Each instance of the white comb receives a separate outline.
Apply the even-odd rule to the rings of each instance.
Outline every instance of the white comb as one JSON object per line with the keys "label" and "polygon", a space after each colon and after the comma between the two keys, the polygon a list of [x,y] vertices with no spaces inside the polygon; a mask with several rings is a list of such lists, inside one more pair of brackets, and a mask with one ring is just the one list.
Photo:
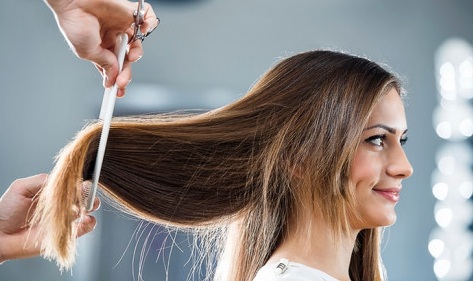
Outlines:
{"label": "white comb", "polygon": [[[106,146],[108,137],[115,104],[118,87],[116,83],[110,88],[106,88],[104,92],[102,104],[99,117],[103,122],[103,126],[101,135],[93,174],[92,183],[90,188],[86,195],[85,207],[87,211],[91,211],[93,207],[98,185],[101,170]],[[115,51],[119,64],[119,74],[122,70],[128,42],[128,38],[127,34],[123,34],[116,40],[119,40]]]}

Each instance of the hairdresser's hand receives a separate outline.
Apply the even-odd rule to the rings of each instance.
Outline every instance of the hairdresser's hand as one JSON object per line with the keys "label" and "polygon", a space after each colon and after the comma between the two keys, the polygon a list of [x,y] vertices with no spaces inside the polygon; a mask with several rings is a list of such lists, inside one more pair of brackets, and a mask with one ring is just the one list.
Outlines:
{"label": "hairdresser's hand", "polygon": [[[112,87],[116,80],[119,87],[118,96],[123,96],[125,88],[131,80],[131,63],[136,62],[143,54],[142,44],[140,40],[133,42],[130,46],[124,65],[122,72],[118,75],[118,61],[114,53],[117,35],[121,33],[126,32],[130,38],[133,34],[133,30],[132,25],[134,22],[133,12],[137,9],[137,2],[130,2],[126,0],[45,0],[53,12],[61,31],[75,54],[79,57],[94,62],[104,79],[104,87]],[[157,26],[158,22],[157,18],[152,8],[149,4],[145,3],[144,7],[145,13],[144,22],[141,26],[141,31],[145,34],[153,29]]]}
{"label": "hairdresser's hand", "polygon": [[[37,239],[37,227],[28,227],[28,221],[34,210],[35,205],[33,199],[37,195],[47,178],[47,174],[41,174],[35,176],[19,179],[13,182],[0,199],[0,263],[7,260],[14,259],[32,257],[40,254],[39,246],[41,243]],[[87,215],[82,220],[79,226],[78,235],[80,236],[93,230],[95,226],[96,222],[94,217]],[[100,202],[97,200],[94,206],[94,210],[99,207]]]}

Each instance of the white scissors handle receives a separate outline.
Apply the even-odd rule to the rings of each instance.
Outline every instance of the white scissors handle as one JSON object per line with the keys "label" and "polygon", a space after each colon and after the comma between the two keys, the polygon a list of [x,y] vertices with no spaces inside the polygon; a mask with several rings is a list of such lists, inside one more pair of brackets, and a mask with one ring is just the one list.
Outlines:
{"label": "white scissors handle", "polygon": [[[118,90],[118,85],[115,83],[113,87],[105,89],[99,117],[103,122],[103,126],[96,159],[91,186],[86,201],[86,210],[88,211],[92,210],[94,201],[96,194],[101,170],[107,142],[116,99],[116,97]],[[128,43],[128,38],[127,34],[123,34],[118,38],[119,42],[115,51],[119,64],[119,74],[122,70]]]}

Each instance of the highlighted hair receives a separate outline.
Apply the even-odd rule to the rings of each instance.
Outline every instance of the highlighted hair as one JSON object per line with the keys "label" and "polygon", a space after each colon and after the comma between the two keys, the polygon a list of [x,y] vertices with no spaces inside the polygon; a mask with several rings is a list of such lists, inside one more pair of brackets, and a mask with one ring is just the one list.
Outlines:
{"label": "highlighted hair", "polygon": [[[228,230],[222,246],[216,248],[221,258],[215,279],[240,281],[253,279],[258,269],[266,263],[284,234],[292,215],[302,212],[317,212],[332,228],[334,235],[341,235],[349,230],[354,200],[348,185],[350,166],[363,129],[374,106],[390,87],[394,87],[400,92],[399,84],[394,76],[376,64],[366,59],[331,51],[311,51],[293,56],[283,60],[264,75],[242,99],[223,107],[200,115],[161,115],[115,118],[111,127],[100,180],[100,188],[123,208],[137,217],[164,225],[199,230],[220,228]],[[59,154],[57,162],[39,199],[38,206],[32,222],[40,225],[45,238],[42,248],[45,256],[56,259],[62,268],[70,268],[74,261],[76,243],[75,220],[84,209],[78,183],[91,179],[101,128],[101,123],[93,123],[84,128]],[[360,232],[357,248],[353,255],[350,273],[352,280],[382,280],[378,229],[371,229]],[[302,176],[294,178],[295,170]]]}

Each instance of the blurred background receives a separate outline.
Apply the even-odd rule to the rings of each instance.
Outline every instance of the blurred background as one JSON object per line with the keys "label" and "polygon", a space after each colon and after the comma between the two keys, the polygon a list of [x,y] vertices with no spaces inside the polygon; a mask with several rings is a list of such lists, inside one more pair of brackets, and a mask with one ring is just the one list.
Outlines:
{"label": "blurred background", "polygon": [[[218,107],[242,96],[259,76],[280,58],[306,50],[321,48],[340,50],[367,57],[381,64],[386,64],[405,79],[405,87],[409,94],[406,107],[409,126],[409,141],[405,148],[415,171],[413,176],[405,181],[396,224],[385,231],[382,254],[390,281],[472,280],[472,194],[471,155],[473,76],[472,50],[473,36],[473,0],[404,0],[390,1],[368,0],[300,0],[294,1],[230,0],[160,1],[151,2],[162,23],[145,42],[145,55],[134,67],[133,78],[126,97],[117,101],[116,114],[145,113],[178,109],[208,109]],[[0,22],[3,27],[0,60],[1,101],[0,106],[0,192],[5,191],[14,179],[52,170],[55,155],[87,121],[97,117],[103,93],[101,78],[90,63],[76,58],[69,49],[58,29],[51,13],[42,1],[0,1]],[[60,273],[54,263],[38,258],[5,262],[0,267],[0,281],[49,280],[173,280],[202,279],[201,275],[188,275],[193,262],[189,245],[193,240],[183,233],[173,233],[125,216],[106,204],[96,214],[99,224],[93,233],[80,240],[78,262],[71,272]]]}

